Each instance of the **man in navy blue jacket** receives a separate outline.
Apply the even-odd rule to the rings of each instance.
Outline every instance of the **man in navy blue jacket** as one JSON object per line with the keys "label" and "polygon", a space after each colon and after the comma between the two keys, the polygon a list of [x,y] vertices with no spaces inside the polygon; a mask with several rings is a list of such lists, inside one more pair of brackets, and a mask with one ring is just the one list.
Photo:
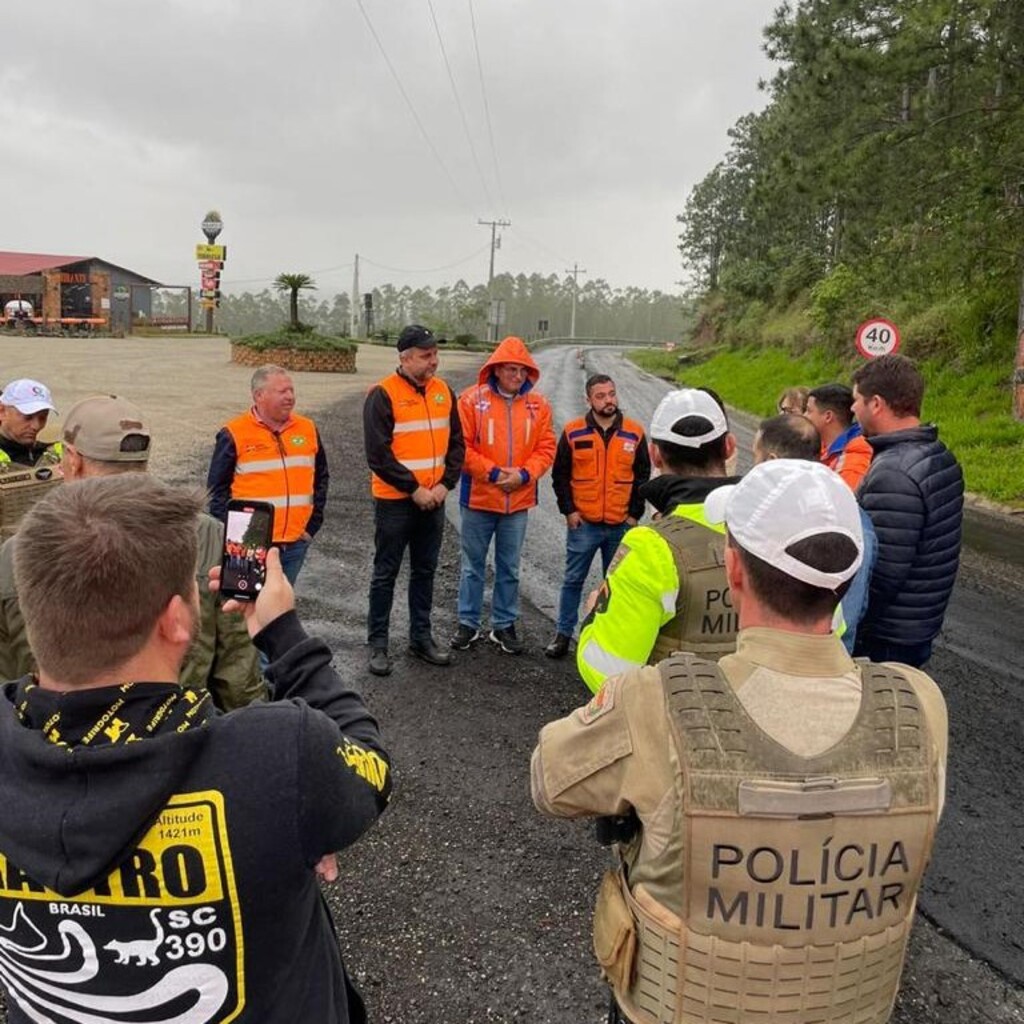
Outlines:
{"label": "man in navy blue jacket", "polygon": [[964,487],[963,473],[955,457],[938,438],[937,426],[921,423],[920,416],[925,384],[913,362],[903,356],[889,355],[870,360],[853,375],[853,411],[875,453],[856,496],[873,523],[878,541],[878,553],[870,583],[868,608],[859,628],[854,653],[878,661],[895,661],[921,668],[931,655],[933,641],[940,630],[957,573],[961,543]]}
{"label": "man in navy blue jacket", "polygon": [[343,687],[325,644],[302,631],[276,549],[270,550],[266,587],[243,611],[255,644],[268,656],[272,700],[223,715],[205,694],[181,689],[177,672],[199,621],[195,576],[197,496],[132,474],[66,484],[34,507],[21,526],[14,571],[39,674],[4,685],[0,694],[0,968],[12,1024],[40,1021],[123,1020],[345,1024],[365,1021],[363,1004],[345,971],[316,872],[327,854],[354,843],[385,808],[391,787],[390,765],[377,726],[358,694]]}

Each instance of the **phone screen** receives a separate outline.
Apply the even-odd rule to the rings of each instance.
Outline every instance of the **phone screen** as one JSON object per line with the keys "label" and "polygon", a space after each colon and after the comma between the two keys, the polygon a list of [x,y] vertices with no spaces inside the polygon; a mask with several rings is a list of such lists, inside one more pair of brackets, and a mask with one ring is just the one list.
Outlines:
{"label": "phone screen", "polygon": [[273,522],[273,508],[265,503],[233,501],[228,505],[220,589],[223,595],[243,600],[255,600],[265,583],[267,550],[271,546]]}

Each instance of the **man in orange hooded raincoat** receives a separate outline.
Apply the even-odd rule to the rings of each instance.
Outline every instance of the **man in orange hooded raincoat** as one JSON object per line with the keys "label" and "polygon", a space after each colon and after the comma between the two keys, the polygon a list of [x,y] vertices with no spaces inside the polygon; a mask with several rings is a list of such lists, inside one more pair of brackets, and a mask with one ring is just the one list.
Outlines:
{"label": "man in orange hooded raincoat", "polygon": [[514,627],[519,616],[520,559],[529,509],[537,504],[538,480],[551,469],[557,445],[549,402],[535,388],[540,372],[522,339],[512,336],[505,338],[481,368],[477,383],[463,391],[458,402],[466,449],[459,494],[461,518],[461,571],[458,601],[459,626],[450,646],[463,651],[480,639],[486,559],[492,538],[494,542],[495,575],[491,606],[491,630],[487,638],[509,654],[520,654],[525,648]]}

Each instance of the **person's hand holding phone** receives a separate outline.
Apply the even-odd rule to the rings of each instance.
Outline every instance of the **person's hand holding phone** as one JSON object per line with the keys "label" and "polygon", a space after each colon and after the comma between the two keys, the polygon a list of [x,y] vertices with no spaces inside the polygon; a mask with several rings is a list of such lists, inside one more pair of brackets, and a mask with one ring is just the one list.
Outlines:
{"label": "person's hand holding phone", "polygon": [[[278,547],[270,547],[266,557],[266,576],[264,584],[255,601],[227,600],[222,607],[225,612],[240,612],[245,619],[247,630],[252,638],[277,618],[295,608],[294,592],[282,569]],[[220,588],[221,566],[214,566],[209,571],[211,592],[217,592]]]}

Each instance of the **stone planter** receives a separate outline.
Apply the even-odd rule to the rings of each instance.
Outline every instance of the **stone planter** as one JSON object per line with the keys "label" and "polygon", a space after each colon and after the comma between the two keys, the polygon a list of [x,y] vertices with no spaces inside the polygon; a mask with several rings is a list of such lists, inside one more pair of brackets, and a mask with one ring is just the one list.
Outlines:
{"label": "stone planter", "polygon": [[356,348],[349,351],[318,351],[287,348],[277,348],[258,350],[245,346],[231,343],[231,361],[240,365],[254,367],[270,364],[278,365],[287,370],[338,373],[356,373]]}

